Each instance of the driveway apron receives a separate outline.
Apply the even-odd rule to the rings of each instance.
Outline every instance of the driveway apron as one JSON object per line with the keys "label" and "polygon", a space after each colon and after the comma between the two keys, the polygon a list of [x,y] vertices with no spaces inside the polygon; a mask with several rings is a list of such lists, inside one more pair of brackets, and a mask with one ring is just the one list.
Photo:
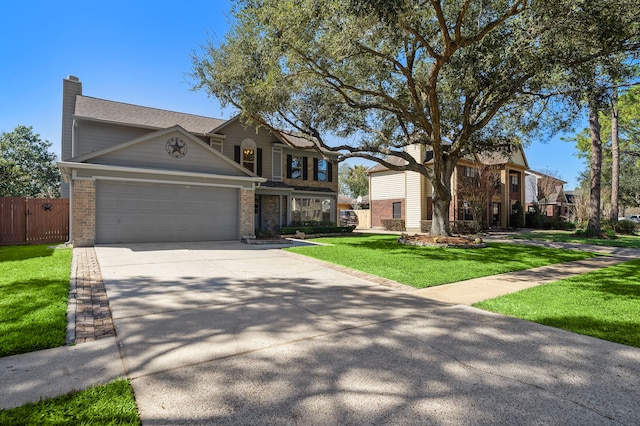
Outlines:
{"label": "driveway apron", "polygon": [[96,247],[126,371],[134,389],[143,424],[522,424],[640,424],[640,350],[458,305],[451,305],[420,298],[408,291],[395,290],[324,266],[320,263],[274,249],[229,242],[219,243],[144,244]]}

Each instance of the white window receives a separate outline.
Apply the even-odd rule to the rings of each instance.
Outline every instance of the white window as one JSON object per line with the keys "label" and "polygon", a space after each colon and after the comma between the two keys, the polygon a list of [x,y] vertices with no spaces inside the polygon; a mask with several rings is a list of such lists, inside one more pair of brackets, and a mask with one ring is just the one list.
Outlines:
{"label": "white window", "polygon": [[256,145],[254,141],[250,139],[244,139],[241,144],[241,165],[252,172],[256,174],[256,161],[257,163],[256,154],[257,150]]}
{"label": "white window", "polygon": [[273,147],[272,156],[273,161],[272,180],[275,181],[282,181],[282,152],[283,152],[281,147]]}

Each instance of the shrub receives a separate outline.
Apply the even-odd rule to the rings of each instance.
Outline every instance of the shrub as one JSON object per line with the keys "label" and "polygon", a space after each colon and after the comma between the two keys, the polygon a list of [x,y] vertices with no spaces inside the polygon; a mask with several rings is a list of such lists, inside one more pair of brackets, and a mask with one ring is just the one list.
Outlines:
{"label": "shrub", "polygon": [[520,228],[523,226],[524,214],[524,210],[522,205],[518,200],[512,207],[512,212],[510,216],[510,227],[514,229]]}
{"label": "shrub", "polygon": [[392,231],[404,231],[406,230],[405,225],[405,221],[402,219],[382,219],[381,222],[385,230]]}
{"label": "shrub", "polygon": [[482,229],[486,228],[483,223],[479,223],[474,221],[452,221],[452,232],[456,233],[469,235],[470,234],[476,234],[482,230]]}
{"label": "shrub", "polygon": [[637,228],[637,224],[633,221],[629,220],[622,220],[617,223],[614,227],[614,228],[617,233],[624,234],[633,235],[635,232]]}
{"label": "shrub", "polygon": [[580,229],[576,230],[575,235],[579,237],[590,238],[594,238],[613,239],[617,238],[613,230],[603,230],[598,234],[592,229],[586,228],[588,229]]}
{"label": "shrub", "polygon": [[327,221],[322,221],[312,220],[310,221],[294,221],[288,226],[291,227],[333,227],[337,226],[335,222]]}
{"label": "shrub", "polygon": [[291,226],[281,228],[281,233],[284,235],[293,235],[298,231],[302,232],[306,234],[322,234],[345,233],[351,233],[356,228],[353,226],[347,226],[343,227],[333,226]]}

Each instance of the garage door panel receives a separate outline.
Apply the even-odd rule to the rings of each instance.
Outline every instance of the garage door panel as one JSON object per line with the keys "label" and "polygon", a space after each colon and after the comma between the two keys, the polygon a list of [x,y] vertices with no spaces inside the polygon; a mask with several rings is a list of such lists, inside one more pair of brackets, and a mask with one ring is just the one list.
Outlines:
{"label": "garage door panel", "polygon": [[234,240],[238,238],[238,216],[239,202],[237,189],[199,186],[124,182],[99,181],[97,186],[96,203],[96,238],[98,243],[165,242],[223,240]]}

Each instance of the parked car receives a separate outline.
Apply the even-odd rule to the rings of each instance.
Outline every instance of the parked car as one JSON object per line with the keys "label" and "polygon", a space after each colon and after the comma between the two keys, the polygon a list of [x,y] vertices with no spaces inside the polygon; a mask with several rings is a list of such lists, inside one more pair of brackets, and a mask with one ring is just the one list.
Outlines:
{"label": "parked car", "polygon": [[354,227],[358,226],[359,222],[358,217],[354,211],[352,210],[340,210],[340,226],[354,226]]}
{"label": "parked car", "polygon": [[630,215],[624,218],[626,220],[630,220],[640,224],[640,215]]}

